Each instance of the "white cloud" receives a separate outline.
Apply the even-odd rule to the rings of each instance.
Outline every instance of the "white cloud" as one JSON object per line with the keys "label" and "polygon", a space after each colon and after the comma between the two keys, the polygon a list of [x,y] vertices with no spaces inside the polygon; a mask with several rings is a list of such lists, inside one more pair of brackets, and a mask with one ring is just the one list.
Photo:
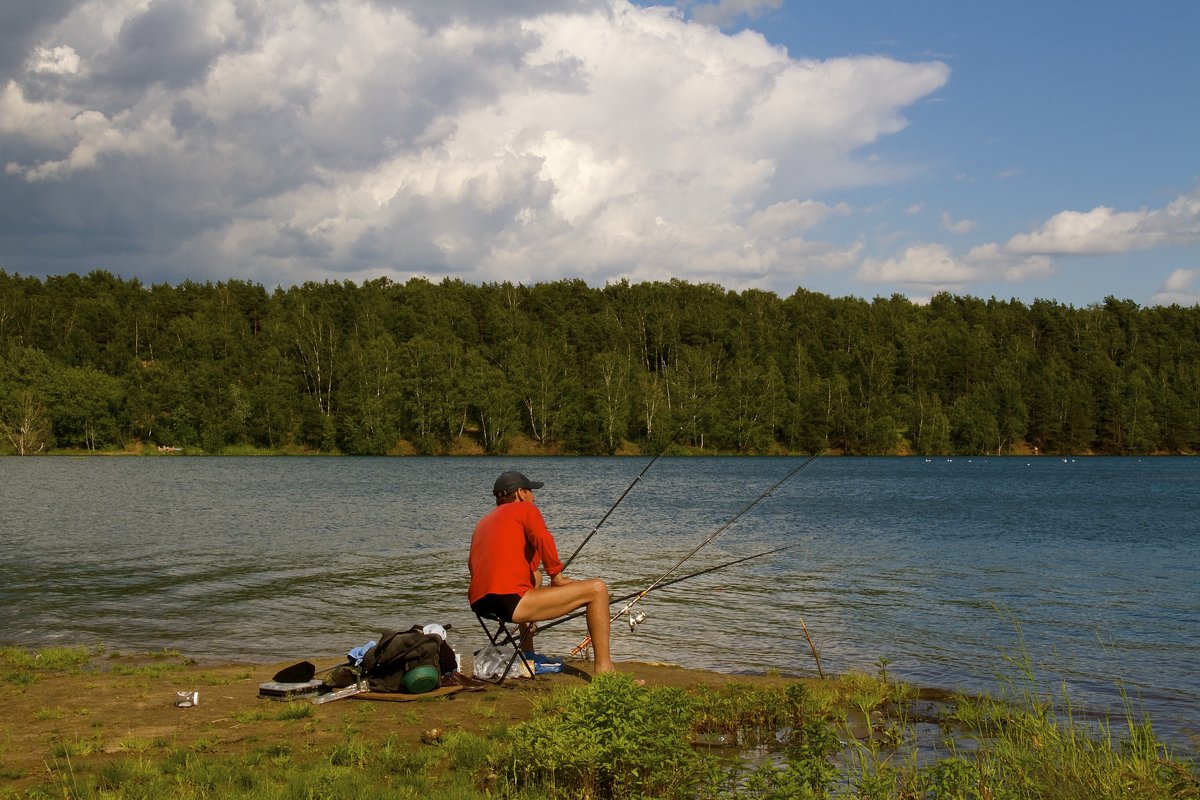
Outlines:
{"label": "white cloud", "polygon": [[775,204],[763,210],[750,215],[747,226],[748,230],[755,233],[765,235],[786,236],[794,232],[817,227],[832,215],[849,215],[850,207],[844,203],[831,207],[822,202],[811,200],[800,201],[789,200],[784,202]]}
{"label": "white cloud", "polygon": [[[8,174],[21,174],[29,183],[64,179],[77,172],[96,168],[102,157],[114,154],[144,155],[151,150],[170,150],[174,142],[174,131],[169,121],[157,115],[134,122],[124,119],[129,114],[122,114],[117,120],[110,120],[96,110],[79,111],[68,120],[55,114],[52,107],[25,103],[23,98],[11,95],[7,90],[0,101],[0,111],[9,108],[19,112],[14,121],[0,127],[31,136],[41,135],[44,141],[49,138],[71,142],[70,151],[61,159],[45,160],[33,166],[25,166],[10,162],[7,166]],[[28,121],[44,119],[49,123],[42,130],[29,126]]]}
{"label": "white cloud", "polygon": [[1151,303],[1157,305],[1170,305],[1191,306],[1200,305],[1200,269],[1175,269],[1151,299]]}
{"label": "white cloud", "polygon": [[[318,276],[456,274],[465,278],[534,280],[576,275],[598,282],[626,275],[693,278],[790,289],[806,270],[846,269],[863,246],[819,241],[822,224],[851,210],[815,199],[822,193],[893,180],[904,167],[858,156],[860,150],[904,128],[903,110],[944,86],[949,72],[941,62],[905,63],[881,57],[798,60],[750,30],[731,36],[663,7],[639,8],[623,0],[520,4],[506,13],[460,1],[433,15],[420,3],[198,0],[82,4],[44,34],[34,63],[73,74],[74,84],[42,83],[36,93],[18,80],[0,91],[0,162],[27,182],[30,207],[1,213],[9,228],[44,226],[47,208],[79,217],[78,239],[57,239],[59,250],[80,249],[81,272],[96,266],[88,243],[101,231],[115,250],[108,268],[137,275],[140,264],[202,279],[201,269],[285,284]],[[726,12],[751,13],[771,4],[723,5]]]}
{"label": "white cloud", "polygon": [[859,281],[867,283],[891,283],[943,287],[960,287],[984,277],[984,272],[980,268],[972,266],[953,256],[944,245],[933,243],[921,243],[907,247],[899,258],[879,259],[869,258],[864,260],[857,277]]}
{"label": "white cloud", "polygon": [[71,46],[58,46],[52,48],[38,47],[30,60],[29,67],[30,71],[43,73],[73,75],[79,71],[81,61],[79,56]]}
{"label": "white cloud", "polygon": [[969,220],[962,220],[954,221],[949,213],[944,211],[940,217],[940,221],[942,228],[952,233],[959,234],[965,234],[970,232],[975,228],[976,222]]}
{"label": "white cloud", "polygon": [[[965,256],[958,256],[943,244],[920,242],[910,245],[896,257],[865,259],[855,279],[866,284],[899,284],[911,291],[938,291],[969,292],[971,284],[984,281],[1014,283],[1045,279],[1054,273],[1053,256],[1110,254],[1170,245],[1187,246],[1200,242],[1200,189],[1188,195],[1181,195],[1162,209],[1120,213],[1102,206],[1089,212],[1060,212],[1031,233],[1014,236],[1006,244],[988,243],[973,247]],[[1191,304],[1194,271],[1178,269],[1157,293],[1153,302]],[[975,227],[971,220],[954,221],[948,212],[941,213],[941,227],[954,233],[966,234]]]}
{"label": "white cloud", "polygon": [[1094,255],[1120,253],[1169,245],[1190,245],[1200,242],[1200,190],[1188,195],[1180,196],[1163,209],[1120,212],[1102,205],[1086,212],[1064,211],[1054,216],[1032,233],[1015,235],[1005,247],[1013,253],[1038,253],[1052,255]]}
{"label": "white cloud", "polygon": [[936,292],[941,291],[965,292],[971,284],[986,280],[1014,282],[1045,277],[1051,273],[1050,258],[1041,255],[1025,256],[1008,253],[993,243],[975,247],[964,257],[955,256],[946,246],[938,243],[918,243],[908,246],[899,257],[885,259],[865,258],[855,278],[860,282],[870,284],[900,284],[910,291]]}
{"label": "white cloud", "polygon": [[71,147],[76,139],[74,117],[79,109],[69,104],[57,101],[43,102],[29,100],[19,84],[11,80],[0,92],[0,133],[10,140],[20,139],[24,142],[46,147],[62,149]]}
{"label": "white cloud", "polygon": [[989,279],[1006,281],[1014,283],[1034,279],[1042,279],[1054,274],[1050,257],[1040,254],[1028,255],[1012,253],[993,243],[972,247],[965,259],[969,263],[985,271]]}

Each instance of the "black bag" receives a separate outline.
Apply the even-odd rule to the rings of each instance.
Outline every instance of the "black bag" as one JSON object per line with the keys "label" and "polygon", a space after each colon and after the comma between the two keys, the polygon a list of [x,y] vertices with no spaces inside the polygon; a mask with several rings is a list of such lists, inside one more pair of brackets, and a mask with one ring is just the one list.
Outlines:
{"label": "black bag", "polygon": [[405,692],[403,678],[405,673],[418,666],[430,666],[437,669],[438,675],[454,671],[456,667],[455,651],[437,634],[425,634],[419,625],[405,631],[393,630],[383,632],[377,643],[364,654],[360,669],[363,676],[367,678],[371,692]]}

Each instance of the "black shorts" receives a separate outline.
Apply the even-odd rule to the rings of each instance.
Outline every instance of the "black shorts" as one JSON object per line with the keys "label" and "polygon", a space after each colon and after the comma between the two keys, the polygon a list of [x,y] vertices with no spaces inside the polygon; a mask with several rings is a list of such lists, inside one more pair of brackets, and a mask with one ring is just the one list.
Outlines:
{"label": "black shorts", "polygon": [[472,611],[481,616],[488,615],[495,616],[508,623],[513,622],[512,616],[521,599],[521,595],[515,594],[488,594],[471,604]]}

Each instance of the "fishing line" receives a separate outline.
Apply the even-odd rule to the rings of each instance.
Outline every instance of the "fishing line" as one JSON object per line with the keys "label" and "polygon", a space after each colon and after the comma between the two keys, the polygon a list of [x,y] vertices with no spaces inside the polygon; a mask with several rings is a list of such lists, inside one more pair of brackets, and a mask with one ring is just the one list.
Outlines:
{"label": "fishing line", "polygon": [[[614,622],[622,616],[631,612],[632,608],[648,593],[658,587],[684,563],[704,547],[710,543],[748,512],[797,474],[812,464],[824,451],[815,453],[758,496],[680,559],[649,586],[636,595],[620,610],[609,621]],[[571,651],[572,656],[577,654],[591,644],[591,638],[588,637]]]}
{"label": "fishing line", "polygon": [[[689,421],[685,421],[667,443],[663,446],[630,483],[590,532],[563,563],[562,572],[566,569],[583,548],[656,461],[673,445],[688,426]],[[700,406],[699,411],[692,416],[697,416],[705,410],[711,401],[716,396],[715,392],[707,397]]]}

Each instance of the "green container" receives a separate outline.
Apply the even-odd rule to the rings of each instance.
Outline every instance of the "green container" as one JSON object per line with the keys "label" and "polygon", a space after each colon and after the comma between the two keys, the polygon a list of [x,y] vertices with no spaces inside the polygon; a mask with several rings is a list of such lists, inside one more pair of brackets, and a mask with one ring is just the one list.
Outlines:
{"label": "green container", "polygon": [[440,676],[437,668],[425,665],[415,667],[404,674],[403,683],[405,691],[412,694],[425,693],[438,688],[440,681]]}

